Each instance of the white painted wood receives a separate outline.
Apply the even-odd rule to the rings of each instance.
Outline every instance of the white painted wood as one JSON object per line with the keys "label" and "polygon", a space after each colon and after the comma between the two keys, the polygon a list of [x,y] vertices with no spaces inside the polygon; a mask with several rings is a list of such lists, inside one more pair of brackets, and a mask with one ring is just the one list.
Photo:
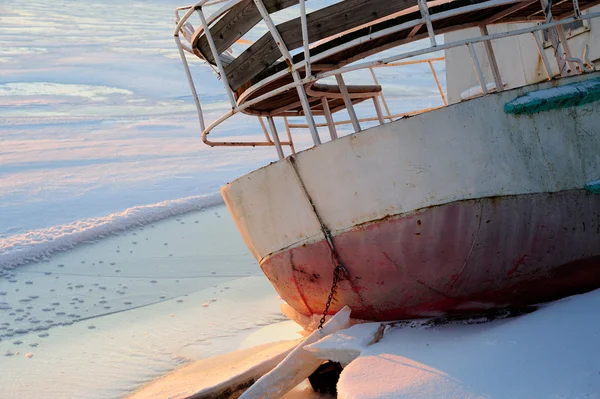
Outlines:
{"label": "white painted wood", "polygon": [[[503,110],[504,104],[525,92],[600,76],[596,73],[494,94],[363,131],[297,154],[296,161],[300,174],[315,206],[326,226],[335,234],[362,223],[431,206],[462,200],[491,196],[557,191],[580,188],[600,175],[600,101],[583,106],[524,116],[506,115]],[[222,189],[226,202],[252,251],[259,260],[271,253],[296,245],[324,239],[310,205],[300,190],[287,159],[246,175]]]}
{"label": "white painted wood", "polygon": [[[539,55],[533,35],[529,34],[497,40],[493,44],[497,62],[502,75],[503,82],[507,84],[507,89],[510,89],[540,82],[547,79],[546,71],[542,60]],[[461,101],[460,94],[468,88],[478,84],[476,75],[463,72],[473,68],[468,49],[461,46],[445,51],[446,61],[446,80],[448,103],[453,104]],[[582,58],[585,44],[589,45],[591,60],[600,61],[600,18],[589,20],[590,30],[567,39],[574,57]],[[475,48],[486,81],[492,81],[493,77],[483,44],[476,44]],[[444,38],[445,42],[452,42],[471,37],[475,37],[481,34],[478,27],[455,32],[445,33]],[[535,24],[501,24],[488,26],[490,34],[498,33],[534,25]],[[545,48],[545,54],[552,68],[551,74],[555,75],[559,73],[552,48]],[[600,11],[600,5],[586,11],[591,13]]]}
{"label": "white painted wood", "polygon": [[[220,190],[228,209],[235,215],[234,220],[246,244],[256,259],[262,259],[265,255],[298,242],[324,239],[318,220],[309,210],[311,205],[307,200],[288,161],[274,163],[251,173],[230,183]],[[275,231],[283,226],[286,228]]]}

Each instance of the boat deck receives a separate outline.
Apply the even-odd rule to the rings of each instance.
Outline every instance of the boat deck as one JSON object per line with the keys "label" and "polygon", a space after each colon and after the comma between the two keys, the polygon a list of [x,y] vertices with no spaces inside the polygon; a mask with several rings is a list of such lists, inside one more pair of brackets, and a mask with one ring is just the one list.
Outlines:
{"label": "boat deck", "polygon": [[[361,59],[404,44],[430,37],[432,31],[438,34],[474,27],[517,22],[521,23],[546,21],[549,14],[557,21],[576,14],[573,1],[562,1],[551,3],[547,10],[543,10],[538,0],[477,0],[429,1],[424,6],[415,0],[393,0],[379,1],[345,0],[317,10],[306,15],[307,38],[302,37],[302,18],[298,17],[279,24],[276,28],[288,52],[309,46],[313,73],[331,71]],[[225,51],[263,20],[254,0],[244,0],[228,9],[210,29],[228,83],[240,105],[295,82],[288,60],[282,58],[282,53],[271,32],[265,34],[235,58]],[[299,93],[294,90],[288,90],[252,105],[243,112],[255,115],[282,114],[303,115]],[[191,39],[194,49],[206,60],[216,66],[215,58],[205,30],[198,28]],[[339,109],[344,103],[338,98],[330,98],[325,95],[309,96],[312,112],[323,113],[322,97],[328,97],[329,109]],[[267,12],[272,13],[298,4],[298,0],[266,0],[262,2]],[[304,61],[307,52],[300,52],[291,58],[294,65],[301,64],[297,69],[301,76],[306,77]],[[579,0],[579,12],[600,3],[598,0]],[[263,80],[269,80],[257,90],[254,86]],[[354,103],[364,100],[365,96],[352,99]],[[422,12],[424,7],[428,10],[425,19]]]}

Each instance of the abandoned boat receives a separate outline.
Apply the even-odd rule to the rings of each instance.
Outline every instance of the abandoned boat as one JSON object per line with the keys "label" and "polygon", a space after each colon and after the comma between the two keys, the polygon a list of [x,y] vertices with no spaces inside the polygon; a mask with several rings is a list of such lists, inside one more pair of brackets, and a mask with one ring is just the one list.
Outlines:
{"label": "abandoned boat", "polygon": [[[302,0],[203,0],[192,6],[177,8],[175,37],[198,112],[203,141],[210,146],[273,146],[280,160],[225,185],[221,192],[245,242],[282,298],[301,314],[333,314],[348,304],[354,318],[379,321],[436,316],[539,303],[600,287],[600,71],[600,0],[354,0],[309,2]],[[430,67],[440,94],[440,104],[394,114],[375,71],[418,64]],[[207,125],[186,53],[205,60],[222,82],[231,110]],[[254,116],[265,134],[265,140],[213,139],[218,125],[239,114]],[[296,152],[292,129],[310,133],[311,148]],[[446,90],[441,86],[434,65],[446,61]],[[373,80],[350,85],[350,75],[361,71]],[[352,133],[344,136],[337,130],[351,125]],[[286,139],[280,139],[277,125],[285,127]]]}

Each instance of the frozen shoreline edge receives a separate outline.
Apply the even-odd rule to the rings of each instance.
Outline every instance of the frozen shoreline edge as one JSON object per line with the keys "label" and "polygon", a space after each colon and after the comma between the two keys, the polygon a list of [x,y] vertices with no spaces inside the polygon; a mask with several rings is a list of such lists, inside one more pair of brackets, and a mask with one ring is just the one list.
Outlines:
{"label": "frozen shoreline edge", "polygon": [[48,260],[52,254],[69,250],[80,244],[90,243],[108,236],[115,235],[131,229],[169,218],[217,206],[224,203],[219,192],[209,194],[187,197],[179,199],[163,201],[155,204],[132,207],[123,211],[96,218],[81,220],[66,224],[31,231],[0,239],[0,277],[6,276],[7,272],[18,266],[34,262]]}

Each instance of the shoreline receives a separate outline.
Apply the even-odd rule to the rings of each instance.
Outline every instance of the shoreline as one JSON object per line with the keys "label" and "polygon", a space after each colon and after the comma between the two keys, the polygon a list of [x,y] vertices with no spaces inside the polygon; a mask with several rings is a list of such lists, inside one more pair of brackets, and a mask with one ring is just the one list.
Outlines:
{"label": "shoreline", "polygon": [[93,244],[104,239],[124,234],[139,228],[143,229],[155,223],[196,212],[198,212],[225,205],[219,193],[214,193],[164,201],[154,204],[136,206],[125,210],[100,217],[84,219],[69,223],[24,232],[0,239],[0,277],[9,277],[9,273],[17,267],[40,262],[50,262],[53,255],[74,249],[83,244]]}
{"label": "shoreline", "polygon": [[0,317],[4,323],[0,326],[0,384],[8,397],[32,398],[41,396],[70,397],[121,397],[184,364],[237,349],[245,338],[262,327],[285,320],[279,309],[280,299],[242,242],[225,207],[221,205],[164,220],[90,243],[53,255],[50,261],[22,265],[12,270],[12,281],[0,279]]}

